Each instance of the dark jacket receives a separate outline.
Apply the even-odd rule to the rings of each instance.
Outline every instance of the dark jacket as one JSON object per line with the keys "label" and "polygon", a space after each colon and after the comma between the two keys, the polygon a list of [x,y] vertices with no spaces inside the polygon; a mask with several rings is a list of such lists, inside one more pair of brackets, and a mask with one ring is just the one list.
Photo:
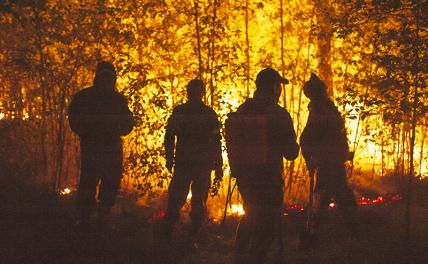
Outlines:
{"label": "dark jacket", "polygon": [[[266,120],[267,147],[268,146],[266,162],[265,163],[249,165],[246,169],[244,167],[244,173],[257,174],[260,178],[260,174],[267,177],[282,178],[283,168],[283,158],[290,160],[294,160],[298,155],[299,151],[299,147],[296,141],[296,136],[290,114],[285,109],[274,103],[273,103],[256,98],[246,100],[238,109],[236,113],[239,115],[260,116],[264,116]],[[259,153],[255,153],[253,155],[259,155]]]}
{"label": "dark jacket", "polygon": [[342,163],[347,160],[350,156],[345,127],[343,119],[337,108],[331,100],[324,100],[322,101],[312,101],[309,105],[309,115],[307,123],[300,138],[300,142],[302,149],[302,153],[309,166],[316,167],[323,163]]}
{"label": "dark jacket", "polygon": [[[167,161],[175,161],[176,167],[187,164],[193,166],[206,166],[212,169],[222,168],[221,140],[220,131],[221,126],[215,111],[208,107],[200,101],[190,102],[190,101],[174,108],[172,115],[168,120],[164,143]],[[175,145],[175,138],[178,139]]]}
{"label": "dark jacket", "polygon": [[124,96],[117,92],[106,93],[94,87],[90,87],[82,90],[75,94],[69,106],[68,111],[70,127],[80,138],[82,144],[96,144],[100,143],[104,144],[113,143],[120,141],[120,136],[126,135],[131,132],[134,124],[132,112],[129,110],[127,102]]}

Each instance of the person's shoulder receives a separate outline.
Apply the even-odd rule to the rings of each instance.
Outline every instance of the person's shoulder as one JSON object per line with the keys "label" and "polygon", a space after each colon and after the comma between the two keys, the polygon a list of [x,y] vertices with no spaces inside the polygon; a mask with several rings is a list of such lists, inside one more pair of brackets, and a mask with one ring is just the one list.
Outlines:
{"label": "person's shoulder", "polygon": [[126,96],[119,92],[120,91],[115,91],[113,95],[116,99],[117,100],[121,102],[122,103],[126,103],[127,105],[127,100]]}
{"label": "person's shoulder", "polygon": [[91,94],[93,91],[93,87],[87,87],[85,88],[84,88],[81,90],[77,92],[76,92],[74,96],[76,97],[85,96]]}
{"label": "person's shoulder", "polygon": [[81,90],[74,94],[72,100],[75,101],[83,100],[89,97],[93,92],[93,87],[88,87]]}
{"label": "person's shoulder", "polygon": [[122,93],[116,90],[115,90],[113,94],[115,96],[119,98],[125,98],[125,95]]}
{"label": "person's shoulder", "polygon": [[327,106],[328,104],[329,109],[330,109],[335,112],[339,113],[338,107],[336,105],[333,101],[328,101]]}
{"label": "person's shoulder", "polygon": [[247,100],[240,105],[238,107],[236,111],[236,113],[244,113],[249,110],[250,110],[255,107],[254,103],[254,99],[252,98],[248,98]]}
{"label": "person's shoulder", "polygon": [[203,104],[202,108],[205,113],[209,115],[213,115],[217,116],[217,114],[214,109],[210,107],[204,104]]}
{"label": "person's shoulder", "polygon": [[272,113],[277,115],[284,116],[288,118],[289,116],[291,119],[290,113],[284,108],[276,104],[274,105],[273,105],[271,109]]}
{"label": "person's shoulder", "polygon": [[325,114],[327,115],[339,117],[341,118],[341,114],[338,108],[333,101],[329,100],[325,103]]}
{"label": "person's shoulder", "polygon": [[275,105],[272,105],[272,110],[275,112],[282,114],[288,114],[288,111],[283,107],[277,104],[273,104]]}
{"label": "person's shoulder", "polygon": [[172,113],[175,114],[181,114],[185,112],[188,107],[186,104],[187,103],[182,103],[184,104],[180,104],[174,107]]}

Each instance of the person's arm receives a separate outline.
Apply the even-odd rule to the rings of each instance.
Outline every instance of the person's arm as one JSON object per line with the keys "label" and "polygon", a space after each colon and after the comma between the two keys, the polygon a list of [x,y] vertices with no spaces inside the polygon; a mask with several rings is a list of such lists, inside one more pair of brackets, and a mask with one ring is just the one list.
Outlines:
{"label": "person's arm", "polygon": [[120,118],[120,126],[119,124],[120,130],[120,135],[124,136],[125,135],[129,134],[132,130],[135,124],[133,114],[130,110],[126,99],[124,96],[121,96]]}
{"label": "person's arm", "polygon": [[297,139],[296,134],[293,125],[291,117],[288,112],[285,113],[283,117],[282,123],[284,135],[283,134],[284,142],[284,143],[282,147],[282,152],[284,157],[288,160],[292,160],[296,159],[299,153],[299,145],[297,144],[296,137]]}
{"label": "person's arm", "polygon": [[215,123],[214,129],[212,132],[212,137],[211,141],[213,144],[213,168],[215,172],[216,179],[221,179],[223,176],[223,171],[222,166],[223,168],[223,162],[221,144],[221,134],[220,132],[221,128],[221,124],[218,120],[218,118],[215,114],[214,121],[214,125]]}
{"label": "person's arm", "polygon": [[302,154],[305,160],[308,169],[311,170],[317,167],[317,160],[319,157],[319,147],[321,139],[320,134],[324,132],[319,130],[323,129],[319,124],[320,122],[316,116],[315,118],[313,113],[310,113],[305,127],[300,137],[300,145],[302,150]]}
{"label": "person's arm", "polygon": [[313,149],[311,143],[309,143],[310,139],[309,141],[310,136],[308,135],[309,131],[308,124],[307,125],[304,129],[300,137],[300,143],[302,154],[304,158],[306,165],[309,170],[311,170],[315,168],[315,162],[313,158]]}
{"label": "person's arm", "polygon": [[343,157],[344,161],[352,161],[354,157],[354,153],[350,151],[350,147],[349,147],[346,129],[345,124],[345,122],[342,116],[341,117],[339,113],[339,138],[340,136],[339,143],[341,144],[342,148]]}
{"label": "person's arm", "polygon": [[167,169],[171,172],[174,164],[175,138],[176,134],[176,126],[175,113],[173,110],[173,114],[170,117],[167,122],[166,131],[164,141],[165,152],[166,164]]}
{"label": "person's arm", "polygon": [[73,97],[68,108],[68,117],[69,123],[71,130],[77,134],[78,136],[82,136],[84,132],[83,127],[84,122],[85,124],[85,115],[81,112],[83,111],[82,106],[82,97],[79,93],[74,96]]}

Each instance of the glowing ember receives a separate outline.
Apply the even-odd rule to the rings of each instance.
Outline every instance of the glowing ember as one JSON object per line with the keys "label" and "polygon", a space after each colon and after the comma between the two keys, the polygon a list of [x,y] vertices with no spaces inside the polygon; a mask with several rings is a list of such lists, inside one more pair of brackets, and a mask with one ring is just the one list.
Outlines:
{"label": "glowing ember", "polygon": [[398,201],[402,199],[402,196],[399,194],[397,194],[391,197],[391,201],[394,202]]}
{"label": "glowing ember", "polygon": [[362,205],[371,205],[373,203],[372,200],[363,196],[357,199],[357,204]]}
{"label": "glowing ember", "polygon": [[156,212],[153,216],[153,218],[157,219],[161,219],[165,217],[166,216],[166,212],[164,211],[160,211]]}
{"label": "glowing ember", "polygon": [[376,204],[379,203],[384,203],[385,201],[385,199],[381,196],[378,197],[372,201],[372,202]]}
{"label": "glowing ember", "polygon": [[357,204],[360,205],[368,205],[383,204],[387,205],[391,203],[389,202],[396,202],[404,198],[399,194],[395,194],[395,195],[389,197],[379,196],[377,198],[373,199],[368,198],[363,196],[358,198],[357,200]]}
{"label": "glowing ember", "polygon": [[240,216],[245,214],[245,212],[243,208],[243,205],[241,204],[232,204],[231,207],[231,212],[233,215],[237,215]]}
{"label": "glowing ember", "polygon": [[60,195],[64,196],[67,195],[71,194],[71,189],[67,187],[68,188],[64,188],[64,189],[60,191]]}
{"label": "glowing ember", "polygon": [[329,205],[329,208],[335,208],[336,207],[335,203],[331,202]]}
{"label": "glowing ember", "polygon": [[290,206],[290,209],[296,210],[296,211],[300,212],[304,211],[304,207],[306,207],[302,204],[294,204]]}

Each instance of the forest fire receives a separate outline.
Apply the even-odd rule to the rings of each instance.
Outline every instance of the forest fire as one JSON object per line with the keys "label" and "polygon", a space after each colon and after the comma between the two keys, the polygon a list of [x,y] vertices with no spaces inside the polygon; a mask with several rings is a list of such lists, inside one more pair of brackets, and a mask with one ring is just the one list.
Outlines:
{"label": "forest fire", "polygon": [[156,220],[160,220],[166,217],[166,212],[164,211],[159,211],[155,213],[154,212],[153,218]]}
{"label": "forest fire", "polygon": [[190,190],[186,198],[186,200],[189,202],[191,200],[192,196],[192,192]]}
{"label": "forest fire", "polygon": [[245,214],[245,212],[242,204],[233,204],[231,205],[230,214],[232,215],[241,216]]}
{"label": "forest fire", "polygon": [[285,208],[285,211],[284,216],[295,215],[302,213],[305,211],[305,205],[303,204],[291,204]]}
{"label": "forest fire", "polygon": [[[91,37],[77,32],[92,32],[96,23],[76,24],[68,20],[59,20],[55,23],[58,13],[63,17],[80,17],[78,2],[70,2],[67,8],[58,1],[50,1],[51,8],[43,11],[30,6],[10,4],[5,10],[17,10],[1,14],[5,42],[1,42],[3,52],[12,56],[0,56],[3,67],[0,76],[3,84],[0,120],[16,118],[28,121],[38,134],[37,146],[44,163],[49,167],[43,177],[60,182],[66,173],[78,180],[77,141],[70,131],[67,122],[67,107],[74,93],[91,84],[89,77],[99,56],[111,60],[118,68],[118,90],[127,96],[138,125],[130,135],[124,139],[125,157],[125,181],[142,193],[165,191],[167,179],[162,153],[165,122],[173,107],[185,99],[184,86],[192,78],[199,75],[207,84],[206,103],[214,108],[221,120],[254,92],[254,79],[257,72],[267,65],[273,66],[290,79],[290,85],[284,86],[280,102],[290,113],[299,137],[307,115],[307,99],[301,96],[301,87],[311,72],[319,72],[329,85],[329,93],[346,119],[350,147],[355,154],[351,174],[361,173],[374,179],[389,175],[407,175],[412,166],[414,175],[428,178],[426,141],[427,135],[426,96],[422,93],[416,101],[413,95],[423,88],[419,79],[426,79],[426,70],[419,66],[418,79],[411,77],[415,70],[407,71],[415,63],[399,59],[403,48],[408,55],[415,49],[414,44],[421,41],[410,41],[398,44],[398,32],[407,33],[392,27],[401,25],[400,19],[407,18],[406,25],[413,25],[409,39],[426,37],[416,34],[415,18],[409,2],[395,10],[400,20],[393,15],[375,22],[382,38],[359,34],[368,30],[364,25],[349,25],[339,19],[341,15],[357,14],[339,0],[338,19],[326,19],[327,12],[314,12],[316,7],[312,1],[288,1],[286,14],[276,1],[266,1],[261,5],[250,1],[246,7],[238,1],[212,4],[208,1],[197,1],[201,17],[215,16],[215,24],[204,18],[196,25],[195,6],[188,1],[179,0],[153,4],[148,10],[144,2],[136,3],[135,10],[118,14],[112,20],[110,12],[102,12],[89,20],[93,22],[97,19],[113,23],[102,29],[105,46],[95,45]],[[88,12],[122,6],[121,1],[110,1],[99,6],[88,4],[83,8]],[[300,157],[285,175],[305,175]],[[286,178],[289,193],[297,190],[303,180]],[[31,23],[21,24],[14,14],[26,14],[34,18]],[[399,71],[395,76],[408,76],[397,80],[383,73]],[[353,33],[346,31],[347,26],[355,26],[362,29]],[[44,20],[51,29],[38,30]],[[388,62],[392,58],[401,63],[401,68]],[[246,17],[242,10],[250,11],[251,16]],[[342,21],[332,25],[322,24],[333,21]],[[324,41],[318,42],[317,37],[327,37]],[[38,69],[31,77],[28,72]],[[144,10],[150,14],[136,14]],[[412,132],[412,121],[417,124]],[[184,13],[177,10],[194,10]],[[50,65],[43,65],[41,58]],[[387,24],[380,21],[396,21]],[[115,47],[113,52],[106,47]],[[414,161],[410,167],[410,156]],[[391,52],[385,55],[379,51]],[[310,30],[317,27],[320,31]]]}
{"label": "forest fire", "polygon": [[[361,196],[356,199],[357,205],[362,206],[385,205],[385,206],[397,203],[398,202],[403,199],[401,195],[400,194],[396,194],[391,196],[386,197],[382,196],[379,196],[373,199],[363,196]],[[285,208],[286,215],[294,215],[299,214],[305,212],[307,204],[291,204]],[[333,210],[337,209],[337,204],[334,202],[330,202],[328,205],[328,210]]]}
{"label": "forest fire", "polygon": [[357,204],[362,205],[371,205],[373,203],[372,200],[363,196],[361,198],[360,196],[357,200]]}
{"label": "forest fire", "polygon": [[[319,195],[322,191],[322,163],[337,165],[343,185],[335,188],[349,187],[347,202],[353,193],[359,212],[379,214],[379,218],[362,223],[362,238],[386,234],[361,254],[361,263],[373,263],[362,258],[395,248],[389,244],[381,249],[388,239],[399,236],[392,231],[406,229],[406,239],[412,246],[420,237],[411,237],[412,224],[420,219],[428,181],[428,0],[279,0],[248,1],[193,0],[125,1],[123,0],[78,1],[78,0],[0,1],[0,179],[17,179],[15,185],[30,185],[35,194],[23,195],[14,193],[18,188],[7,188],[12,207],[22,201],[22,212],[16,210],[18,218],[34,214],[29,225],[11,218],[17,224],[5,237],[23,239],[20,243],[26,245],[6,252],[31,252],[23,257],[32,257],[40,247],[41,254],[67,251],[50,247],[76,248],[68,245],[67,239],[49,235],[71,223],[36,223],[61,214],[63,206],[56,206],[51,214],[50,197],[37,199],[36,185],[48,190],[65,208],[76,201],[77,216],[85,220],[88,214],[86,207],[96,196],[99,219],[114,206],[110,215],[121,230],[105,237],[119,238],[107,247],[121,250],[135,242],[148,247],[134,255],[121,252],[115,260],[138,262],[143,254],[149,258],[164,254],[147,254],[152,243],[152,224],[165,218],[167,210],[172,218],[177,216],[173,200],[178,197],[183,220],[196,223],[204,216],[207,208],[209,216],[217,224],[228,217],[234,220],[223,226],[233,228],[241,218],[252,217],[243,205],[246,184],[251,187],[250,197],[265,188],[277,189],[272,196],[281,194],[284,200],[278,199],[278,207],[261,205],[262,209],[281,208],[284,217],[293,218],[297,227],[307,220],[310,229],[310,211],[319,209]],[[231,170],[229,163],[236,164],[226,146],[226,120],[235,113],[241,114],[243,102],[256,105],[263,102],[248,113],[267,117],[266,126],[238,130],[246,132],[264,128],[257,138],[266,140],[248,140],[261,146],[265,141],[268,150],[264,156],[256,151],[245,151],[257,159],[256,162],[236,162],[252,169]],[[183,175],[193,177],[199,164],[208,164],[201,172],[212,173],[213,185],[209,196],[196,195],[198,183],[192,186],[195,194],[177,183],[177,195],[171,195],[181,170],[176,168],[183,164]],[[213,116],[213,125],[194,125],[200,119],[194,112],[189,119],[175,109],[199,95],[197,106],[205,105]],[[325,137],[333,144],[320,144],[307,156],[304,127],[323,114],[310,145],[318,145]],[[274,80],[274,87],[262,87],[257,81],[260,70],[275,69],[284,81]],[[79,94],[90,89],[96,95],[75,114],[71,106]],[[325,205],[329,215],[341,213],[340,206],[356,207],[335,196]],[[224,263],[231,259],[224,249],[233,243],[221,234],[223,246],[215,261]],[[304,88],[312,76],[319,76],[321,93],[310,93]],[[340,243],[324,248],[326,252],[345,252],[341,247],[348,244],[364,247],[363,243]],[[290,129],[283,126],[286,123],[270,117],[271,108],[283,112]],[[85,177],[99,177],[100,186],[95,193]],[[199,94],[187,87],[191,80],[199,79]],[[315,248],[310,257],[334,259]],[[196,151],[178,151],[177,147],[189,142]],[[33,232],[32,227],[54,227],[45,234]],[[195,140],[182,140],[182,134],[192,139],[201,138],[205,145],[199,149]],[[50,238],[34,248],[30,238]],[[277,184],[263,184],[273,178],[268,175],[270,171],[277,173]],[[386,224],[373,233],[368,232],[370,223],[377,229],[385,218]],[[280,248],[296,244],[289,235]],[[114,94],[119,108],[105,102]],[[307,204],[313,190],[317,191],[313,206]],[[291,260],[307,260],[288,251]],[[114,184],[108,184],[108,174],[115,174]],[[28,206],[28,201],[33,200],[45,206]],[[331,151],[336,143],[341,144],[341,151]],[[103,171],[103,177],[99,173],[86,173],[83,170]],[[328,133],[324,125],[341,133]],[[100,61],[112,66],[99,69]],[[289,147],[290,142],[295,140],[301,146]],[[205,142],[216,142],[216,151]],[[295,155],[286,155],[290,149],[296,149]],[[203,163],[191,158],[211,159]],[[318,263],[320,259],[308,259],[308,263]],[[177,153],[185,153],[183,160],[176,157]],[[285,130],[292,140],[280,135]],[[52,259],[52,263],[61,263],[64,259]],[[256,181],[251,173],[262,174]],[[416,261],[395,261],[400,263],[420,263]],[[212,255],[201,252],[207,261]],[[191,134],[206,129],[209,133]],[[427,227],[415,227],[415,233]],[[148,263],[172,263],[147,260]],[[247,175],[232,175],[244,171]]]}
{"label": "forest fire", "polygon": [[403,199],[403,198],[400,194],[396,194],[388,197],[380,196],[379,196],[373,199],[372,199],[362,196],[357,199],[357,204],[362,206],[369,205],[383,204],[387,205],[393,203],[395,203]]}
{"label": "forest fire", "polygon": [[384,197],[380,196],[377,197],[377,198],[373,200],[373,202],[374,204],[385,203],[385,201]]}
{"label": "forest fire", "polygon": [[72,189],[68,187],[67,187],[63,189],[58,193],[62,196],[70,195],[72,193]]}

